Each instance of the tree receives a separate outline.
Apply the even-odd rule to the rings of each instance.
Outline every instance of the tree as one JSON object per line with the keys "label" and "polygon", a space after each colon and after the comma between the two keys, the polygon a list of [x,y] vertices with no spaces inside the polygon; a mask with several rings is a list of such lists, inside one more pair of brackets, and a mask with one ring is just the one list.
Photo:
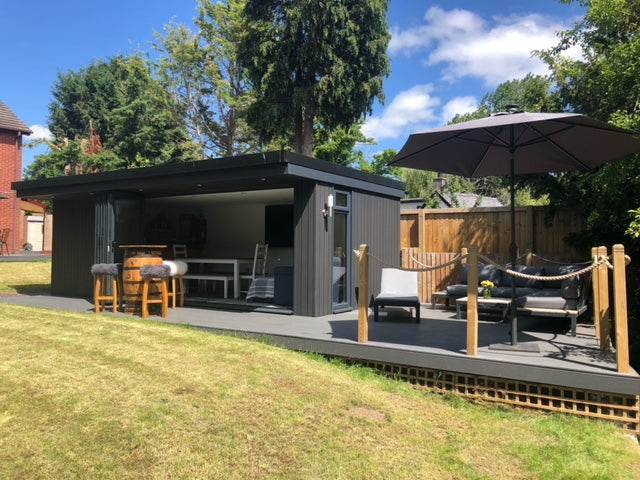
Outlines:
{"label": "tree", "polygon": [[386,52],[390,36],[386,19],[388,0],[351,1],[347,0],[248,0],[244,10],[246,31],[239,45],[240,59],[253,86],[256,99],[248,110],[248,120],[265,142],[293,131],[295,152],[307,155],[312,155],[314,125],[321,125],[330,130],[340,127],[348,128],[359,120],[364,113],[370,113],[374,99],[384,100],[382,87],[384,78],[389,72],[389,61]]}
{"label": "tree", "polygon": [[190,133],[197,143],[201,157],[214,156],[231,156],[258,150],[260,145],[256,133],[249,127],[244,119],[246,109],[253,98],[238,61],[237,46],[244,31],[241,13],[246,0],[231,0],[215,3],[210,0],[198,0],[198,15],[194,21],[199,30],[194,34],[183,25],[165,25],[165,36],[156,33],[157,42],[152,46],[162,54],[154,64],[154,68],[163,84],[171,93],[189,127]]}
{"label": "tree", "polygon": [[362,122],[358,122],[346,128],[341,125],[332,130],[322,127],[316,129],[314,133],[314,140],[313,157],[346,166],[357,165],[361,165],[366,163],[363,152],[354,148],[357,143],[372,143],[373,140],[364,136],[361,131]]}
{"label": "tree", "polygon": [[[559,45],[537,54],[551,67],[560,99],[574,111],[636,131],[640,129],[640,5],[637,0],[581,0],[581,4],[589,7],[586,15],[570,30],[561,33]],[[633,259],[640,258],[640,242],[632,233],[635,225],[628,212],[636,211],[640,203],[640,154],[607,164],[594,173],[573,172],[552,178],[540,190],[549,194],[553,204],[568,204],[581,208],[587,221],[586,231],[571,238],[572,243],[583,248],[586,255],[593,246],[626,243],[625,249]],[[630,312],[637,311],[640,306],[640,269],[627,269]],[[582,59],[573,60],[562,55],[568,48],[576,44],[584,51]],[[632,317],[630,323],[631,332],[635,327],[635,346],[640,349],[640,322]],[[573,0],[562,0],[568,4]],[[631,357],[638,358],[637,352]]]}
{"label": "tree", "polygon": [[389,163],[395,157],[397,153],[395,149],[385,149],[383,152],[373,155],[373,160],[370,164],[363,156],[359,161],[359,170],[377,175],[391,177],[398,177],[403,169],[396,167],[390,166]]}
{"label": "tree", "polygon": [[[98,61],[76,72],[61,73],[52,89],[54,100],[49,106],[49,117],[48,126],[55,137],[51,151],[47,154],[37,156],[35,161],[26,169],[25,177],[30,179],[63,175],[65,166],[81,167],[84,173],[89,167],[102,170],[126,168],[143,165],[149,165],[193,159],[193,147],[183,122],[176,114],[170,98],[164,89],[153,79],[142,58],[137,56],[119,56],[106,61]],[[94,133],[100,136],[103,151],[97,155],[86,155],[83,145]]]}

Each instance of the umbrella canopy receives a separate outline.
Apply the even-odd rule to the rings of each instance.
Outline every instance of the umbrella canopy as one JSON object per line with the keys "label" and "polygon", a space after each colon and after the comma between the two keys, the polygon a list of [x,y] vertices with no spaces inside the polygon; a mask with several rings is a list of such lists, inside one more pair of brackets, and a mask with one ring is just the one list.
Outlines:
{"label": "umbrella canopy", "polygon": [[512,109],[508,113],[496,114],[485,118],[446,126],[412,134],[391,163],[396,166],[434,171],[469,177],[508,175],[512,173],[510,164],[513,159],[513,174],[524,174],[578,170],[592,170],[607,162],[640,151],[640,135],[579,114],[565,113],[529,113]]}
{"label": "umbrella canopy", "polygon": [[[506,112],[480,119],[446,126],[412,134],[390,164],[396,166],[447,173],[468,177],[476,177],[510,175],[511,213],[511,265],[515,269],[517,254],[517,246],[515,240],[515,209],[514,205],[515,189],[515,175],[576,170],[592,170],[605,163],[640,151],[640,135],[578,114],[568,113],[529,113],[521,111],[514,105],[509,105]],[[515,303],[515,282],[512,282],[512,308],[511,345],[517,346],[517,321]]]}

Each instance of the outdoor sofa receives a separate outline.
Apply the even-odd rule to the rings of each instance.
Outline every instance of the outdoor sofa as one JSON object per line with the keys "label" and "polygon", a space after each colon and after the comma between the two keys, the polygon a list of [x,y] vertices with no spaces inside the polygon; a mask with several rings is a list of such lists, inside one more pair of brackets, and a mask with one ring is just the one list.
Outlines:
{"label": "outdoor sofa", "polygon": [[[485,280],[490,280],[495,285],[491,293],[491,297],[502,298],[512,298],[512,282],[515,278],[516,290],[516,301],[517,313],[526,315],[571,318],[571,335],[575,337],[577,320],[587,309],[587,299],[589,290],[588,275],[581,275],[561,280],[543,280],[544,277],[558,277],[580,270],[580,266],[572,265],[559,265],[539,267],[519,265],[515,268],[517,272],[533,276],[540,277],[540,279],[533,279],[510,275],[492,264],[478,264],[478,295],[482,297],[485,289],[479,284]],[[460,283],[448,286],[446,290],[446,297],[455,299],[468,296],[468,264],[462,264]]]}

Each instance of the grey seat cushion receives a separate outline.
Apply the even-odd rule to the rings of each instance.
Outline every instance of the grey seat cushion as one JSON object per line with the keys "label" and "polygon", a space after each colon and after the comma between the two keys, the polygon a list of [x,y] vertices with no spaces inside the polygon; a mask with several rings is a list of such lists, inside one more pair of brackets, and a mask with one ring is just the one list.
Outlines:
{"label": "grey seat cushion", "polygon": [[144,278],[162,278],[170,276],[171,270],[169,266],[165,265],[144,265],[140,267],[140,276]]}
{"label": "grey seat cushion", "polygon": [[94,264],[91,268],[91,272],[94,276],[97,275],[106,275],[117,276],[119,272],[118,264],[100,263]]}
{"label": "grey seat cushion", "polygon": [[[508,274],[503,272],[500,281],[500,286],[512,286],[512,279],[515,278],[516,287],[535,288],[545,288],[544,282],[538,280],[525,278]],[[517,265],[516,268],[516,272],[528,275],[540,276],[544,276],[544,268],[531,266]]]}
{"label": "grey seat cushion", "polygon": [[[478,281],[479,283],[485,280],[490,280],[497,286],[500,282],[500,270],[496,267],[492,265],[488,264],[483,264],[479,263],[478,266]],[[468,264],[461,264],[461,277],[460,284],[468,284]]]}
{"label": "grey seat cushion", "polygon": [[[459,297],[464,297],[468,295],[468,284],[457,284],[451,285],[446,287],[447,294],[452,296]],[[483,288],[478,286],[478,294],[481,295]]]}
{"label": "grey seat cushion", "polygon": [[573,310],[577,308],[577,299],[568,299],[563,297],[561,289],[541,289],[528,295],[517,298],[516,305],[521,308],[534,308],[557,309],[566,309]]}
{"label": "grey seat cushion", "polygon": [[[562,276],[579,270],[580,268],[575,265],[555,265],[551,266],[546,266],[544,276],[551,277]],[[553,288],[557,289],[561,288],[561,286],[564,280],[554,280],[550,281],[544,281],[544,288]]]}
{"label": "grey seat cushion", "polygon": [[404,306],[412,304],[418,305],[420,304],[419,297],[415,296],[389,295],[378,295],[373,302],[379,305]]}
{"label": "grey seat cushion", "polygon": [[[492,289],[492,296],[500,298],[512,298],[512,286],[502,286]],[[516,297],[519,297],[535,293],[538,290],[533,288],[520,287],[516,287]]]}

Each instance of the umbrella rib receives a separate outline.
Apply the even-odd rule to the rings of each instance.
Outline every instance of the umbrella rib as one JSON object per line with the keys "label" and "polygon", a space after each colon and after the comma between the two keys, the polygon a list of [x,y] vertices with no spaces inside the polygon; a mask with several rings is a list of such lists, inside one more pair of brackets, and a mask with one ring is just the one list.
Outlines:
{"label": "umbrella rib", "polygon": [[[469,132],[462,131],[455,134],[447,137],[439,141],[416,150],[402,157],[396,158],[390,163],[391,165],[408,158],[424,152],[436,147],[443,143],[448,142],[455,138],[470,142],[484,144],[489,146],[494,145],[494,142],[489,142],[481,140],[476,139],[466,138],[463,135]],[[489,130],[483,128],[484,131],[502,143],[502,147],[506,148],[509,146],[496,135]]]}
{"label": "umbrella rib", "polygon": [[[527,142],[517,146],[519,147],[537,143],[541,141],[545,140],[555,147],[557,149],[566,155],[576,163],[586,170],[591,170],[591,168],[586,164],[565,148],[559,144],[549,135],[545,134],[533,125],[529,123],[528,127],[534,130],[541,137],[535,141]],[[557,131],[554,131],[552,135],[556,135],[565,131],[575,128],[575,125],[567,125],[566,127]]]}

